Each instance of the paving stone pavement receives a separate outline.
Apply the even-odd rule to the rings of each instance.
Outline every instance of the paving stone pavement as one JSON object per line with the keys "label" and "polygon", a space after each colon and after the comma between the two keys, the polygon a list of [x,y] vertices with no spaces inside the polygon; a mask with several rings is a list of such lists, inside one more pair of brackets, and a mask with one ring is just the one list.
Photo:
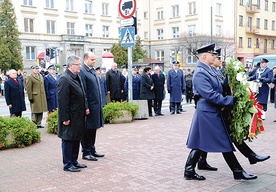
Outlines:
{"label": "paving stone pavement", "polygon": [[147,120],[136,120],[129,124],[107,125],[98,131],[96,144],[97,151],[106,155],[104,158],[99,158],[98,162],[90,162],[81,159],[81,152],[79,158],[79,162],[87,164],[88,168],[84,169],[78,173],[63,172],[61,152],[61,141],[56,135],[48,134],[45,129],[40,129],[43,135],[41,142],[22,149],[9,149],[0,151],[0,192],[48,191],[59,192],[81,191],[104,192],[112,192],[123,191],[130,192],[134,191],[142,192],[146,191],[155,192],[183,192],[187,191],[198,192],[209,192],[223,191],[227,192],[242,191],[259,191],[263,192],[268,191],[276,191],[276,152],[275,148],[276,144],[276,123],[272,122],[276,118],[276,114],[272,104],[269,104],[267,118],[264,122],[266,133],[258,136],[259,137],[249,144],[256,153],[263,155],[270,154],[271,158],[264,162],[253,165],[249,165],[248,160],[242,156],[240,152],[236,152],[237,157],[245,170],[259,176],[258,180],[246,181],[241,181],[234,180],[231,172],[224,160],[221,154],[213,153],[208,153],[208,163],[219,168],[217,172],[197,171],[208,179],[204,181],[188,181],[183,178],[183,169],[188,154],[190,150],[185,145],[191,121],[194,111],[194,107],[187,105],[187,112],[177,115],[170,115],[167,110],[164,117],[154,117]]}

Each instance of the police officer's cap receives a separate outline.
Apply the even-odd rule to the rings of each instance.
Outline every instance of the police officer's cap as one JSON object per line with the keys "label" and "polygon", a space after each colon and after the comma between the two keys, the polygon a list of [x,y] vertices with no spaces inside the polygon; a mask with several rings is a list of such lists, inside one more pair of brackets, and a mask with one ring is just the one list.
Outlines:
{"label": "police officer's cap", "polygon": [[63,68],[66,68],[68,66],[65,64],[64,63]]}
{"label": "police officer's cap", "polygon": [[260,62],[261,63],[268,63],[270,61],[266,60],[268,59],[262,58]]}
{"label": "police officer's cap", "polygon": [[211,44],[210,44],[202,47],[198,49],[197,48],[197,53],[199,54],[206,53],[210,53],[214,54],[218,53],[214,50],[215,46],[215,43]]}
{"label": "police officer's cap", "polygon": [[214,51],[217,52],[216,57],[221,57],[221,48],[217,49]]}
{"label": "police officer's cap", "polygon": [[55,65],[51,65],[46,69],[50,70],[48,69],[52,69],[56,70],[56,66]]}
{"label": "police officer's cap", "polygon": [[133,66],[132,71],[137,71],[138,70],[135,66],[134,68]]}
{"label": "police officer's cap", "polygon": [[173,61],[173,63],[171,64],[175,65],[179,65],[179,62],[177,61]]}
{"label": "police officer's cap", "polygon": [[102,70],[100,69],[102,68],[98,67],[94,69],[97,71],[98,70]]}
{"label": "police officer's cap", "polygon": [[31,66],[31,69],[39,69],[39,66],[38,65],[35,65]]}

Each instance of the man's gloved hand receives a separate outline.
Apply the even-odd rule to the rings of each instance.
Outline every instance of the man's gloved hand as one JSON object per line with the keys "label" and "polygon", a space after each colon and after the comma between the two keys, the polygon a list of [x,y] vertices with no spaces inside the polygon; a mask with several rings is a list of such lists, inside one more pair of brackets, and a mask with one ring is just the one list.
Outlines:
{"label": "man's gloved hand", "polygon": [[33,103],[34,101],[34,99],[29,99],[30,103]]}
{"label": "man's gloved hand", "polygon": [[168,89],[168,93],[171,93],[170,89],[169,91]]}
{"label": "man's gloved hand", "polygon": [[261,78],[259,79],[261,83],[262,82],[264,81],[264,78]]}

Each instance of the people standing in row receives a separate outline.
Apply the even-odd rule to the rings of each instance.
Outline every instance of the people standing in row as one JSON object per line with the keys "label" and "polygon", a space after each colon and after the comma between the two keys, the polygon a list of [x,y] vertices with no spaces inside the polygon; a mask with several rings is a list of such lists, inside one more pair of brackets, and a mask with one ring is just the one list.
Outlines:
{"label": "people standing in row", "polygon": [[169,70],[167,78],[167,90],[169,94],[170,92],[170,110],[171,114],[175,114],[175,111],[177,114],[181,114],[180,110],[180,105],[182,101],[182,95],[185,91],[186,86],[185,85],[184,77],[183,73],[179,68],[179,62],[175,61],[174,63],[173,61],[173,68],[170,70]]}
{"label": "people standing in row", "polygon": [[256,72],[253,76],[248,79],[250,81],[255,80],[259,81],[260,86],[259,88],[259,92],[257,96],[258,103],[259,102],[262,106],[264,111],[262,117],[263,121],[265,118],[265,112],[267,111],[267,107],[269,91],[270,88],[268,84],[271,83],[273,76],[273,72],[269,67],[268,69],[267,64],[269,62],[267,59],[263,58],[260,62],[260,68],[258,68]]}
{"label": "people standing in row", "polygon": [[102,157],[105,155],[97,153],[95,145],[96,138],[96,134],[98,129],[104,126],[104,123],[102,107],[102,100],[101,89],[99,79],[94,68],[95,62],[96,62],[96,58],[95,54],[91,52],[84,53],[83,62],[79,75],[81,79],[84,89],[87,101],[87,111],[89,111],[89,115],[87,115],[86,122],[86,127],[84,136],[81,142],[83,155],[82,156],[83,159],[91,161],[95,161],[99,160],[95,157]]}
{"label": "people standing in row", "polygon": [[154,111],[156,116],[162,116],[165,114],[162,114],[161,110],[162,106],[162,102],[164,99],[164,94],[165,78],[164,74],[160,73],[161,71],[159,66],[155,66],[154,71],[154,75],[153,73],[152,78],[154,85],[154,92],[155,96],[154,101]]}
{"label": "people standing in row", "polygon": [[31,67],[32,69],[32,74],[29,75],[27,79],[26,84],[26,89],[30,103],[31,112],[32,116],[32,120],[37,126],[37,128],[43,128],[45,127],[41,125],[41,123],[43,116],[43,112],[47,112],[48,111],[47,106],[46,96],[45,92],[43,76],[39,73],[39,65],[35,65]]}
{"label": "people standing in row", "polygon": [[[276,66],[274,66],[273,69],[273,75],[272,82],[274,85],[275,88],[276,86]],[[276,87],[274,90],[274,107],[276,110]],[[276,122],[276,119],[273,121]]]}
{"label": "people standing in row", "polygon": [[141,78],[140,85],[140,99],[143,100],[147,100],[148,104],[148,112],[150,117],[152,117],[152,101],[155,97],[154,92],[154,85],[153,81],[151,77],[151,68],[149,67],[145,67]]}
{"label": "people standing in row", "polygon": [[191,73],[191,69],[187,69],[187,72],[185,76],[184,77],[185,82],[186,86],[186,100],[187,104],[192,102],[193,96],[193,90],[192,79],[193,75]]}
{"label": "people standing in row", "polygon": [[44,84],[46,96],[47,102],[47,107],[49,112],[52,112],[58,108],[58,97],[57,86],[58,76],[56,70],[56,66],[54,65],[50,65],[48,68],[48,72],[49,72],[44,78]]}
{"label": "people standing in row", "polygon": [[211,44],[197,50],[200,58],[193,76],[194,94],[199,98],[194,116],[192,121],[190,130],[187,141],[187,147],[191,149],[190,153],[187,158],[186,165],[185,163],[184,177],[188,180],[194,179],[195,180],[205,180],[206,177],[198,175],[195,171],[195,167],[203,151],[208,152],[222,152],[224,158],[233,173],[234,179],[256,179],[257,176],[250,174],[243,170],[243,169],[236,158],[233,152],[235,150],[224,122],[221,111],[222,106],[234,106],[234,96],[223,96],[223,90],[222,85],[218,77],[214,73],[210,67],[214,61],[216,52],[214,50],[215,44]]}
{"label": "people standing in row", "polygon": [[110,70],[107,71],[106,76],[106,82],[108,94],[110,95],[111,102],[115,102],[117,101],[121,102],[123,98],[124,90],[124,83],[123,76],[121,72],[117,70],[117,64],[115,63],[113,63]]}
{"label": "people standing in row", "polygon": [[[141,76],[137,74],[137,68],[133,67],[135,68],[132,68],[132,99],[135,100],[139,100],[140,98],[140,82]],[[127,95],[128,93],[128,77],[127,77],[124,84],[124,91]]]}
{"label": "people standing in row", "polygon": [[22,111],[26,111],[25,99],[23,82],[22,81],[17,79],[17,74],[16,70],[12,69],[8,72],[10,73],[10,78],[6,81],[5,82],[5,97],[6,103],[9,108],[10,112],[10,117],[21,117],[22,115]]}
{"label": "people standing in row", "polygon": [[75,56],[69,56],[67,60],[67,70],[60,75],[58,82],[58,121],[58,137],[62,139],[62,146],[63,168],[64,171],[79,172],[81,168],[86,168],[87,166],[78,162],[78,156],[79,152],[80,142],[83,138],[85,129],[85,116],[89,114],[89,111],[86,107],[85,91],[79,74],[81,66],[81,62],[79,57]]}
{"label": "people standing in row", "polygon": [[106,100],[107,90],[106,83],[105,79],[101,73],[101,69],[102,68],[98,67],[94,70],[96,70],[96,73],[99,79],[100,86],[101,90],[102,106],[103,108],[106,104]]}

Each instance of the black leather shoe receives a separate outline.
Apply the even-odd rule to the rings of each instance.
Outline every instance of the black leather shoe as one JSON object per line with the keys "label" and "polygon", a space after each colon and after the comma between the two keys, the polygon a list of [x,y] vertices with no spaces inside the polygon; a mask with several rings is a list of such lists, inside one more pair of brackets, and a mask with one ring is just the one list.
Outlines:
{"label": "black leather shoe", "polygon": [[248,158],[248,159],[251,165],[252,164],[256,164],[258,162],[264,161],[270,158],[270,156],[261,156],[254,153],[252,153]]}
{"label": "black leather shoe", "polygon": [[200,162],[199,160],[198,165],[199,166],[197,166],[199,170],[204,170],[215,171],[219,170],[216,168],[211,166],[206,162]]}
{"label": "black leather shoe", "polygon": [[104,154],[94,153],[93,156],[96,157],[104,157],[105,155]]}
{"label": "black leather shoe", "polygon": [[257,179],[257,176],[246,172],[245,170],[235,170],[233,171],[234,179],[238,180],[243,179],[248,180]]}
{"label": "black leather shoe", "polygon": [[160,116],[164,116],[165,115],[161,113],[157,114]]}
{"label": "black leather shoe", "polygon": [[177,114],[181,114],[181,112],[177,112]]}
{"label": "black leather shoe", "polygon": [[75,167],[80,168],[86,168],[88,167],[84,164],[83,164],[77,163],[79,164],[74,165]]}
{"label": "black leather shoe", "polygon": [[207,179],[203,176],[198,175],[197,173],[191,174],[186,174],[185,172],[184,177],[186,180],[205,180]]}
{"label": "black leather shoe", "polygon": [[72,166],[68,168],[64,168],[64,171],[74,172],[78,172],[82,171],[78,168],[74,166]]}
{"label": "black leather shoe", "polygon": [[43,128],[45,127],[40,125],[36,127],[39,129],[39,128]]}
{"label": "black leather shoe", "polygon": [[85,160],[94,161],[98,161],[98,159],[91,155],[85,155],[87,156],[83,156],[84,161]]}
{"label": "black leather shoe", "polygon": [[276,122],[276,120],[272,121],[275,122]]}
{"label": "black leather shoe", "polygon": [[171,115],[175,114],[175,112],[171,112]]}

